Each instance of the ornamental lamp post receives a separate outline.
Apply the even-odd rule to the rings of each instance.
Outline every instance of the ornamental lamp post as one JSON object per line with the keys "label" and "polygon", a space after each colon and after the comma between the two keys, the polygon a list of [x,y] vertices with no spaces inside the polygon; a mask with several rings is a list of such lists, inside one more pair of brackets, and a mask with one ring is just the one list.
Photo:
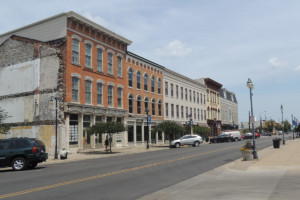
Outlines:
{"label": "ornamental lamp post", "polygon": [[189,115],[190,119],[189,121],[190,129],[191,129],[190,132],[191,136],[193,133],[193,129],[192,131],[193,123],[192,114]]}
{"label": "ornamental lamp post", "polygon": [[284,129],[283,116],[283,107],[281,104],[281,108],[279,109],[281,109],[282,119],[282,127],[283,139],[283,143],[281,144],[285,145],[285,139],[284,134],[285,136]]}
{"label": "ornamental lamp post", "polygon": [[57,147],[58,145],[57,146],[57,141],[58,135],[57,137],[58,131],[58,114],[57,110],[58,106],[58,101],[60,102],[60,106],[62,102],[63,103],[62,101],[63,100],[57,97],[51,96],[50,100],[50,104],[54,104],[53,103],[55,99],[55,110],[56,112],[55,117],[56,115],[55,120],[56,124],[55,135],[55,152],[54,159],[58,159],[58,154]]}
{"label": "ornamental lamp post", "polygon": [[256,152],[255,136],[254,122],[253,107],[252,102],[252,98],[253,94],[252,91],[254,88],[254,86],[250,78],[249,79],[248,77],[247,86],[250,90],[250,96],[251,112],[251,119],[250,121],[252,122],[252,126],[253,142],[253,159],[258,159],[257,150]]}

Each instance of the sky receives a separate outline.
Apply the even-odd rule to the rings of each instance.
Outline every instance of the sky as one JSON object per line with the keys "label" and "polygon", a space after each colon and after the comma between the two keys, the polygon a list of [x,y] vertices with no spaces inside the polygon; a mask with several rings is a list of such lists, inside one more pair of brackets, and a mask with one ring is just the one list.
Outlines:
{"label": "sky", "polygon": [[0,0],[1,4],[0,11],[0,34],[61,13],[73,11],[89,19],[134,42],[127,49],[132,52],[181,74],[193,79],[208,77],[220,83],[229,91],[234,92],[237,98],[239,109],[239,122],[248,120],[250,105],[250,92],[246,84],[249,77],[254,85],[253,94],[253,112],[256,119],[272,119],[279,123],[282,119],[281,104],[283,108],[283,120],[291,120],[291,114],[300,120],[300,0],[294,0],[160,0],[53,0],[49,1],[31,0],[26,0],[26,4],[21,0],[8,1]]}

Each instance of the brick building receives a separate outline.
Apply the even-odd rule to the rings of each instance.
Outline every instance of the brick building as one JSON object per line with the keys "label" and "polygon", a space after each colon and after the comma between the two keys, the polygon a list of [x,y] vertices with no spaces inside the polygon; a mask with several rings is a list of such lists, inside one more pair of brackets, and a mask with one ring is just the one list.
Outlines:
{"label": "brick building", "polygon": [[[128,130],[128,142],[130,142],[134,145],[144,145],[144,142],[149,138],[149,142],[162,143],[164,140],[164,133],[152,133],[151,127],[155,125],[164,119],[163,98],[163,73],[164,67],[130,52],[127,52],[126,59],[126,66],[128,77],[128,82],[126,86],[128,94],[127,98],[128,100],[128,116],[127,120]],[[147,125],[147,111],[151,118],[151,124]]]}

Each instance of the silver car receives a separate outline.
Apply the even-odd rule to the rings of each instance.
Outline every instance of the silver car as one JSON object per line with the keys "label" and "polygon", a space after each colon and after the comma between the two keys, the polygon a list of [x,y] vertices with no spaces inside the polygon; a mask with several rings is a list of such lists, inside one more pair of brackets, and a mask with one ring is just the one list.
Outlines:
{"label": "silver car", "polygon": [[192,135],[185,135],[179,139],[171,141],[171,147],[174,147],[179,148],[180,146],[187,145],[191,145],[197,147],[202,143],[203,143],[203,140],[201,136],[194,134]]}

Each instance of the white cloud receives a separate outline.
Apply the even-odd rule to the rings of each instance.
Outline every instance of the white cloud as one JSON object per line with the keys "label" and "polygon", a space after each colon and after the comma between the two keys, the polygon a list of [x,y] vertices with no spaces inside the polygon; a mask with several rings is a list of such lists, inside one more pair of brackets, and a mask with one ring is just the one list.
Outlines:
{"label": "white cloud", "polygon": [[277,68],[284,67],[284,63],[283,63],[280,61],[279,60],[277,57],[274,57],[269,59],[269,64],[273,67]]}
{"label": "white cloud", "polygon": [[300,65],[296,67],[293,69],[296,71],[300,71]]}
{"label": "white cloud", "polygon": [[178,40],[174,40],[174,41],[169,42],[165,47],[161,48],[155,50],[155,53],[160,57],[179,57],[188,55],[192,50],[191,48],[187,47],[187,45]]}

